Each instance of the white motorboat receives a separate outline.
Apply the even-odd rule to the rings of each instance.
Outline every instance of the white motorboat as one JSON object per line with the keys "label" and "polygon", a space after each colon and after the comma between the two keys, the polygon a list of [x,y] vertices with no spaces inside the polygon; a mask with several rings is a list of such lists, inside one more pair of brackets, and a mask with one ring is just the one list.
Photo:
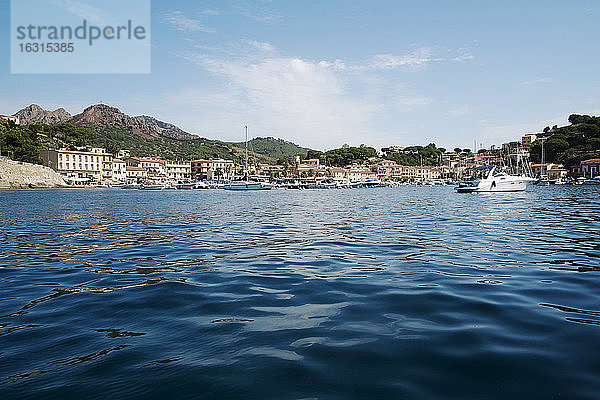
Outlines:
{"label": "white motorboat", "polygon": [[511,192],[524,191],[527,186],[527,182],[532,182],[534,179],[524,175],[510,175],[504,172],[496,172],[496,167],[493,166],[486,177],[478,181],[474,181],[469,183],[462,183],[455,189],[460,193],[485,192]]}

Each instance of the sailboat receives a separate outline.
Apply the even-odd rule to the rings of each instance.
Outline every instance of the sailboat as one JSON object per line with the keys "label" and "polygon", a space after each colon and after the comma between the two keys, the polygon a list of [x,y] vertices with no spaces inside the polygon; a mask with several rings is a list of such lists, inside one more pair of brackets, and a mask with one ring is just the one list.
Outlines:
{"label": "sailboat", "polygon": [[244,180],[234,181],[224,186],[225,190],[239,191],[258,190],[270,190],[273,186],[269,183],[259,179],[252,181],[248,180],[248,127],[246,124],[245,129],[245,161],[244,176]]}
{"label": "sailboat", "polygon": [[547,174],[547,169],[545,172],[546,167],[545,163],[544,142],[545,138],[541,138],[541,156],[540,173],[539,178],[536,183],[540,185],[550,186],[550,181]]}

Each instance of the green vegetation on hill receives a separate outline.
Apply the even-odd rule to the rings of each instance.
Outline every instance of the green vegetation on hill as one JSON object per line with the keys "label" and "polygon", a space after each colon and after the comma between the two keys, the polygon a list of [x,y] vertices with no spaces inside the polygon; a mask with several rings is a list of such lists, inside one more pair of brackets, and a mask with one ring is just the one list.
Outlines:
{"label": "green vegetation on hill", "polygon": [[362,145],[358,147],[351,147],[346,145],[341,148],[336,149],[325,152],[326,163],[330,166],[343,167],[355,163],[360,164],[364,163],[373,157],[377,157],[377,150],[372,147]]}
{"label": "green vegetation on hill", "polygon": [[[106,148],[108,152],[114,153],[121,149],[131,150],[131,156],[157,156],[167,159],[187,159],[220,158],[232,159],[238,162],[242,162],[245,150],[230,143],[202,138],[188,139],[179,139],[166,136],[161,136],[154,138],[147,138],[134,134],[129,129],[100,125],[93,129],[77,127],[69,123],[61,123],[53,125],[38,124],[23,126],[4,120],[0,120],[0,143],[3,155],[9,155],[15,160],[36,163],[43,163],[38,154],[41,149],[67,148],[73,150],[77,147],[88,146]],[[250,152],[251,161],[266,163],[275,163],[274,159],[267,156]]]}
{"label": "green vegetation on hill", "polygon": [[[544,139],[544,145],[545,161],[552,163],[560,163],[568,167],[577,165],[583,160],[593,158],[600,158],[600,117],[596,117],[585,115],[572,114],[568,117],[571,125],[562,127],[545,128],[543,133],[538,134],[548,139]],[[538,164],[541,160],[541,140],[536,140],[532,146],[530,151],[532,161]]]}
{"label": "green vegetation on hill", "polygon": [[299,156],[301,161],[307,159],[319,159],[321,164],[323,165],[339,167],[344,167],[353,164],[363,164],[373,157],[377,157],[377,153],[376,149],[362,145],[358,147],[352,147],[345,145],[341,148],[335,149],[324,152],[308,149],[305,154],[285,155],[279,158],[277,163],[286,166],[296,164],[296,156]]}
{"label": "green vegetation on hill", "polygon": [[177,139],[166,136],[161,136],[154,138],[146,138],[135,134],[124,128],[104,126],[106,127],[96,127],[90,145],[106,148],[109,152],[114,152],[121,149],[126,149],[130,150],[132,156],[149,156],[156,155],[168,159],[188,159],[211,158],[235,158],[236,154],[235,149],[222,142],[198,138],[199,139]]}
{"label": "green vegetation on hill", "polygon": [[437,148],[434,143],[431,143],[426,146],[413,146],[404,148],[401,152],[391,152],[386,148],[382,149],[386,154],[385,158],[394,161],[398,164],[403,165],[414,166],[421,165],[421,160],[424,166],[436,166],[440,164],[440,156],[447,150],[443,148]]}
{"label": "green vegetation on hill", "polygon": [[[278,159],[285,156],[292,156],[299,155],[303,157],[306,156],[309,149],[301,147],[291,142],[271,137],[258,137],[248,141],[248,149],[253,151],[255,153],[263,155],[274,159]],[[239,143],[231,143],[231,144],[240,148],[244,148],[245,144],[243,142]]]}
{"label": "green vegetation on hill", "polygon": [[39,151],[40,147],[38,136],[36,131],[27,126],[16,125],[11,121],[0,119],[0,155],[4,155],[9,156],[13,160],[38,164],[42,164]]}

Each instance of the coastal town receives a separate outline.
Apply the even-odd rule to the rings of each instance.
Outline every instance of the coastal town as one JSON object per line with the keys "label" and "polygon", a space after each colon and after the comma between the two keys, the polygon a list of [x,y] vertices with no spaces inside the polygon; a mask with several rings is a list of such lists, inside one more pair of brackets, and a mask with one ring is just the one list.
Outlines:
{"label": "coastal town", "polygon": [[[526,133],[518,140],[508,142],[499,147],[468,149],[456,148],[451,152],[431,144],[424,148],[420,146],[391,146],[378,150],[368,147],[352,148],[346,145],[336,150],[350,154],[355,150],[362,154],[361,158],[333,158],[331,152],[309,151],[303,154],[287,155],[274,163],[260,162],[255,153],[247,151],[235,158],[168,159],[157,154],[152,156],[139,156],[139,151],[123,149],[110,151],[103,147],[70,145],[56,148],[46,146],[39,150],[39,162],[59,174],[68,186],[85,187],[118,187],[199,188],[220,187],[232,181],[249,180],[270,182],[277,186],[292,188],[318,188],[413,184],[422,185],[453,184],[473,176],[484,167],[494,165],[509,171],[554,184],[581,183],[600,174],[600,158],[585,159],[567,168],[562,164],[544,161],[544,142],[549,140],[559,128],[555,127],[538,134]],[[22,122],[17,115],[0,115],[0,119],[12,126],[20,126]],[[534,146],[541,144],[541,158],[533,157],[539,149],[532,151]],[[45,134],[33,133],[38,137]]]}
{"label": "coastal town", "polygon": [[[532,176],[539,177],[545,174],[551,183],[564,181],[569,177],[595,177],[600,172],[600,159],[585,160],[569,171],[559,163],[528,164],[530,146],[536,139],[534,134],[523,135],[522,140],[503,144],[500,153],[494,147],[476,152],[456,151],[443,153],[437,166],[413,165],[400,165],[394,161],[375,157],[363,164],[353,164],[342,167],[329,166],[326,159],[303,159],[299,156],[294,156],[294,162],[287,165],[274,165],[262,163],[249,163],[247,171],[233,160],[221,159],[171,160],[156,157],[132,157],[127,149],[114,154],[108,153],[105,149],[84,147],[73,149],[42,150],[40,154],[46,165],[62,175],[70,185],[88,185],[115,186],[131,184],[174,184],[191,181],[222,182],[235,180],[247,174],[272,181],[287,179],[329,179],[340,184],[353,184],[371,181],[406,183],[451,183],[471,175],[476,169],[488,165],[505,165],[526,168]],[[386,153],[407,151],[402,147],[392,146],[385,149]]]}

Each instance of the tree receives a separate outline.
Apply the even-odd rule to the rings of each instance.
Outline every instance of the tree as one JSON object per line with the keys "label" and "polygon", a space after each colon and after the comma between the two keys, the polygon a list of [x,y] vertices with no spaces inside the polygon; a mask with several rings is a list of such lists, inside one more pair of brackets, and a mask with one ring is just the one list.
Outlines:
{"label": "tree", "polygon": [[24,126],[9,124],[3,124],[3,128],[0,134],[0,145],[3,153],[8,153],[13,160],[37,164],[44,164],[40,157],[40,148],[37,139],[37,133]]}
{"label": "tree", "polygon": [[320,159],[323,155],[324,153],[320,151],[309,149],[307,152],[306,158],[309,159]]}
{"label": "tree", "polygon": [[600,135],[600,127],[596,125],[587,123],[582,123],[577,126],[577,132],[581,133],[585,136],[594,137],[599,137]]}
{"label": "tree", "polygon": [[458,148],[454,148],[454,152],[457,153],[461,153],[462,151],[462,149],[457,147]]}

